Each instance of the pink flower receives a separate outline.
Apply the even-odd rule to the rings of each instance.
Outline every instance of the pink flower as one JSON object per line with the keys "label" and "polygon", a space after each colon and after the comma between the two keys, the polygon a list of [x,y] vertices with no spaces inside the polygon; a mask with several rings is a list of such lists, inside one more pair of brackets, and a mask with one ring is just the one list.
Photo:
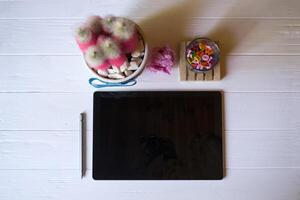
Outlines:
{"label": "pink flower", "polygon": [[174,65],[175,61],[175,55],[174,51],[170,48],[166,46],[164,47],[157,47],[152,49],[152,54],[150,59],[150,63],[148,65],[149,69],[156,72],[157,71],[161,71],[170,74],[171,70]]}

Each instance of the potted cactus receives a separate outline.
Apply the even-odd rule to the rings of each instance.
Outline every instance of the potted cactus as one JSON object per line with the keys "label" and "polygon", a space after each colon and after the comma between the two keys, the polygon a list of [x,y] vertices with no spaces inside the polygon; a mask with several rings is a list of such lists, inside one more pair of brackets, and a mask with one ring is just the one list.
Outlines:
{"label": "potted cactus", "polygon": [[98,16],[91,16],[81,25],[75,30],[75,38],[78,45],[83,54],[88,67],[102,82],[111,83],[123,83],[135,78],[141,73],[145,66],[148,50],[143,33],[137,24],[130,20],[122,17],[108,16],[102,18]]}

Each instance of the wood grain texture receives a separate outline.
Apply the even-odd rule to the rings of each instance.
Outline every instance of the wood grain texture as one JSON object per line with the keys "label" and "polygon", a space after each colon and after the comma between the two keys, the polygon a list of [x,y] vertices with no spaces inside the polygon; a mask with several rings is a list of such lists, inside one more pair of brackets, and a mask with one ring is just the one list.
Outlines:
{"label": "wood grain texture", "polygon": [[[79,144],[78,137],[79,131],[0,131],[0,171],[11,170],[79,170],[78,146]],[[300,150],[300,136],[297,131],[226,131],[224,136],[225,146],[225,153],[226,169],[257,169],[262,168],[266,169],[273,168],[296,168],[300,167],[300,157],[297,155]],[[90,130],[87,135],[87,168],[92,170],[92,133]]]}
{"label": "wood grain texture", "polygon": [[[0,124],[1,130],[78,130],[78,116],[80,112],[87,111],[87,116],[92,118],[92,93],[4,93],[0,93],[0,105],[4,105],[0,111]],[[224,93],[224,110],[225,130],[295,130],[300,127],[300,107],[298,106],[300,102],[300,93]],[[92,130],[92,120],[88,118],[87,125],[88,130]]]}
{"label": "wood grain texture", "polygon": [[64,1],[54,0],[49,1],[39,0],[0,0],[0,8],[2,8],[2,12],[0,12],[0,18],[82,18],[88,15],[95,13],[103,15],[114,14],[132,17],[151,17],[166,12],[179,14],[181,10],[185,12],[185,17],[198,17],[209,18],[214,17],[223,18],[227,17],[236,18],[295,18],[300,17],[299,11],[300,5],[298,0],[288,0],[284,1],[278,0],[263,0],[259,1],[245,0],[238,1],[234,0],[204,0],[200,1],[194,0],[166,0],[162,1],[158,0],[149,1],[143,0],[129,0],[117,1],[119,0],[102,1],[92,0],[87,2],[83,0]]}
{"label": "wood grain texture", "polygon": [[[208,81],[212,81],[213,79],[213,71],[209,71],[205,73],[205,80]],[[221,67],[218,65],[213,68],[216,68]],[[217,76],[215,72],[215,76],[216,75],[215,77]],[[219,79],[218,77],[217,79]]]}
{"label": "wood grain texture", "polygon": [[[177,67],[173,69],[171,75],[160,73],[155,73],[145,70],[138,79],[138,84],[133,87],[134,90],[154,90],[162,89],[169,90],[180,89],[195,90],[220,89],[229,92],[300,92],[300,68],[299,64],[300,56],[227,56],[225,65],[226,73],[221,82],[212,82],[189,84],[178,81],[179,74]],[[88,79],[93,76],[86,67],[82,56],[0,56],[0,62],[2,67],[0,67],[0,92],[91,92],[93,88],[87,84]],[[13,64],[13,67],[9,67]]]}
{"label": "wood grain texture", "polygon": [[[226,55],[300,55],[300,40],[299,35],[300,25],[299,27],[300,19],[204,19],[191,18],[187,21],[185,18],[172,19],[178,25],[174,25],[169,21],[163,16],[159,18],[143,18],[133,19],[142,27],[149,42],[150,47],[167,43],[177,49],[179,42],[198,36],[208,37],[212,39],[220,42],[221,51]],[[73,37],[73,29],[84,20],[78,19],[35,19],[29,20],[19,19],[17,20],[3,19],[0,24],[0,29],[5,31],[0,33],[0,39],[1,43],[0,50],[0,55],[80,55],[80,52]],[[201,27],[201,29],[196,28],[194,27]]]}
{"label": "wood grain texture", "polygon": [[194,81],[196,79],[197,75],[196,73],[190,70],[187,70],[187,80],[190,81]]}
{"label": "wood grain texture", "polygon": [[[281,200],[285,199],[296,200],[300,199],[299,144],[300,120],[299,114],[300,70],[300,39],[299,34],[300,0],[240,0],[164,0],[134,0],[86,1],[80,0],[68,1],[50,0],[0,0],[0,70],[0,200],[29,199],[35,200],[48,199],[162,199],[216,199],[263,200],[268,199]],[[177,67],[170,76],[159,73],[154,74],[146,71],[139,77],[137,85],[126,90],[225,90],[225,117],[227,176],[223,181],[213,182],[95,182],[91,180],[91,171],[88,171],[87,178],[80,180],[77,165],[77,146],[78,113],[87,110],[89,127],[91,127],[92,88],[88,86],[87,80],[91,75],[83,66],[83,60],[72,36],[72,28],[90,14],[112,14],[126,16],[138,22],[147,34],[150,47],[167,43],[174,47],[178,47],[179,41],[199,35],[211,37],[220,41],[221,49],[225,54],[223,62],[226,69],[224,79],[218,83],[178,83]],[[125,90],[117,88],[108,90]]]}
{"label": "wood grain texture", "polygon": [[187,74],[186,61],[183,59],[181,58],[185,57],[185,46],[186,46],[185,42],[181,42],[180,44],[179,53],[179,62],[178,66],[179,74],[179,80],[182,81],[187,79]]}
{"label": "wood grain texture", "polygon": [[25,199],[37,200],[44,199],[63,199],[71,197],[75,200],[89,199],[91,200],[104,199],[132,199],[134,200],[143,199],[147,200],[156,199],[160,200],[168,198],[178,200],[185,198],[193,200],[199,199],[199,196],[215,200],[240,199],[244,200],[263,199],[271,199],[275,200],[290,199],[297,200],[299,197],[299,191],[300,181],[299,177],[300,173],[300,169],[276,169],[234,170],[236,169],[227,171],[227,177],[221,181],[130,181],[93,181],[91,178],[91,171],[88,171],[87,178],[80,180],[78,171],[70,170],[41,170],[29,171],[25,170],[9,171],[0,171],[0,177],[5,177],[0,179],[0,198],[3,199],[17,200],[21,197]]}
{"label": "wood grain texture", "polygon": [[79,140],[79,129],[77,132],[73,131],[0,131],[0,156],[0,170],[27,169],[79,169]]}

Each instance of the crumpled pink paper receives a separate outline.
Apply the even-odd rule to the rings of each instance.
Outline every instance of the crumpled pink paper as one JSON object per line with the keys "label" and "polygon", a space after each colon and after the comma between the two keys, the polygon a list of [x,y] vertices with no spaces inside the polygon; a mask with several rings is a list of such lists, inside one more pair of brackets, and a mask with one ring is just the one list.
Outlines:
{"label": "crumpled pink paper", "polygon": [[173,50],[169,47],[167,46],[163,46],[165,47],[156,47],[152,49],[150,61],[148,64],[148,67],[150,70],[155,72],[160,71],[170,74],[171,70],[175,63],[175,54]]}

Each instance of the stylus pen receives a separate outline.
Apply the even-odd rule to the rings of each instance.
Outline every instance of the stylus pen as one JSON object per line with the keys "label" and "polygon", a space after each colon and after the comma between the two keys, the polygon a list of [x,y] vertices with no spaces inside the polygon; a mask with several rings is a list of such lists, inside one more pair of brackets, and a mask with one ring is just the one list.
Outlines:
{"label": "stylus pen", "polygon": [[79,140],[79,163],[81,178],[85,177],[84,176],[85,171],[84,166],[84,154],[83,150],[84,142],[84,113],[80,113],[80,123]]}

